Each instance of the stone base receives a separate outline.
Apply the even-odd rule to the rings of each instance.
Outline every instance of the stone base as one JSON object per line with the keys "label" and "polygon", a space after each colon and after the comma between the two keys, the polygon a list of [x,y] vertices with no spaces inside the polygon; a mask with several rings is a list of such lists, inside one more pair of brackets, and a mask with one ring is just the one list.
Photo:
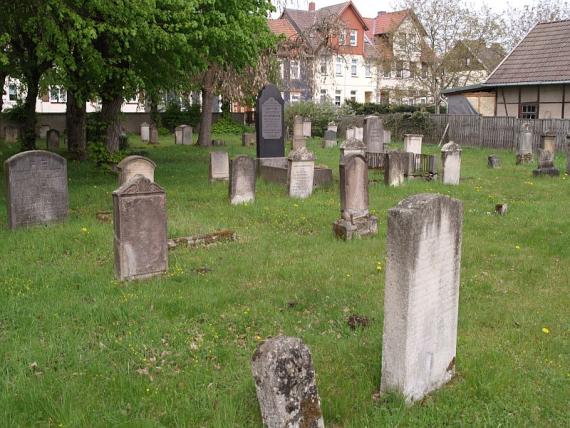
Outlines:
{"label": "stone base", "polygon": [[553,176],[558,176],[560,175],[560,171],[556,168],[552,167],[553,168],[540,168],[533,170],[533,176],[537,177],[538,176],[542,176],[546,175]]}
{"label": "stone base", "polygon": [[367,152],[366,155],[367,162],[368,164],[368,168],[373,169],[383,169],[384,167],[384,161],[385,153],[375,153]]}
{"label": "stone base", "polygon": [[352,222],[343,219],[339,219],[333,223],[333,231],[337,239],[350,240],[354,237],[362,237],[376,235],[378,231],[377,217],[372,216],[357,219]]}
{"label": "stone base", "polygon": [[528,164],[533,162],[533,157],[532,153],[527,153],[529,154],[517,154],[516,159],[516,165],[524,164]]}
{"label": "stone base", "polygon": [[333,148],[337,147],[337,141],[335,140],[324,140],[323,143],[322,147],[325,148]]}

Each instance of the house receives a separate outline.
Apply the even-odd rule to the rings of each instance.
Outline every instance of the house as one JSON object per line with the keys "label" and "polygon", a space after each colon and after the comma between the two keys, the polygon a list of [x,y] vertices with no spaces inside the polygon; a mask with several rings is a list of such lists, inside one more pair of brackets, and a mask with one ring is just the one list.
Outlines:
{"label": "house", "polygon": [[570,19],[537,24],[527,35],[503,60],[482,84],[463,88],[455,88],[444,92],[448,99],[450,114],[463,114],[467,111],[474,114],[481,114],[485,116],[503,116],[527,119],[570,118],[570,46],[568,42],[570,35]]}
{"label": "house", "polygon": [[445,61],[447,73],[454,73],[454,87],[468,86],[483,83],[500,63],[506,54],[502,46],[498,43],[492,43],[489,47],[484,41],[474,40],[463,40],[457,42],[447,55]]}

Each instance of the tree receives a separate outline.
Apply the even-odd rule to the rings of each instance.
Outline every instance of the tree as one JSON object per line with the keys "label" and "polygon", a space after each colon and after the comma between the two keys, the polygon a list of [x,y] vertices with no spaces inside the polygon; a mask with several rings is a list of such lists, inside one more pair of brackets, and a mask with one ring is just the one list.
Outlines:
{"label": "tree", "polygon": [[3,108],[3,91],[5,81],[8,74],[8,70],[9,62],[8,57],[9,39],[9,35],[5,33],[0,33],[0,113]]}
{"label": "tree", "polygon": [[[439,113],[442,100],[442,92],[455,85],[463,71],[456,63],[462,59],[450,54],[460,41],[477,41],[476,45],[482,47],[502,39],[503,26],[498,16],[486,7],[482,7],[478,10],[469,5],[452,0],[401,0],[399,4],[402,8],[411,9],[423,27],[419,37],[412,36],[391,41],[395,49],[402,52],[407,61],[403,61],[403,71],[411,73],[415,82],[434,99],[437,114]],[[417,58],[422,58],[424,70],[413,70],[409,67],[410,63],[417,63]]]}

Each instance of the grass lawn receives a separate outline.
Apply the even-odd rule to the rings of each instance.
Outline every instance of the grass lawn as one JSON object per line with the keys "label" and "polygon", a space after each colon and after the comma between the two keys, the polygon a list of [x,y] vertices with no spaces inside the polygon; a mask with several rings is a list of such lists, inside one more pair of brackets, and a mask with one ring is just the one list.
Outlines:
{"label": "grass lawn", "polygon": [[[169,254],[169,275],[141,282],[121,283],[114,279],[112,225],[97,222],[95,212],[112,209],[111,193],[117,186],[117,177],[88,163],[69,162],[70,216],[64,224],[13,231],[7,230],[5,198],[0,197],[0,426],[260,427],[261,419],[249,362],[257,344],[266,337],[282,334],[300,336],[312,350],[326,426],[333,427],[432,426],[568,426],[570,393],[570,179],[563,174],[559,179],[531,177],[534,165],[516,166],[514,153],[498,151],[504,167],[493,171],[486,167],[490,149],[463,149],[462,185],[452,187],[436,182],[415,181],[398,188],[385,188],[378,173],[371,172],[370,209],[379,219],[379,236],[350,242],[335,241],[330,224],[339,217],[338,149],[325,151],[315,138],[308,146],[317,154],[317,162],[334,168],[335,186],[317,190],[308,201],[289,200],[283,187],[258,181],[256,203],[245,206],[229,206],[227,183],[208,184],[208,151],[194,146],[174,146],[172,137],[162,137],[159,147],[142,146],[134,135],[132,148],[145,151],[158,165],[154,178],[167,192],[169,237],[187,236],[227,228],[237,230],[239,241],[200,249],[177,248]],[[444,193],[465,202],[456,379],[411,408],[397,396],[373,399],[380,383],[386,224],[387,210],[409,195],[426,192]],[[254,149],[241,147],[238,136],[215,136],[228,142],[230,156],[242,153],[254,155]],[[346,321],[352,313],[369,317],[370,326],[352,332]],[[495,203],[509,203],[508,216],[493,215]],[[1,144],[2,161],[15,151]],[[565,157],[558,155],[557,166],[565,172]],[[436,153],[437,147],[424,145],[424,152]]]}

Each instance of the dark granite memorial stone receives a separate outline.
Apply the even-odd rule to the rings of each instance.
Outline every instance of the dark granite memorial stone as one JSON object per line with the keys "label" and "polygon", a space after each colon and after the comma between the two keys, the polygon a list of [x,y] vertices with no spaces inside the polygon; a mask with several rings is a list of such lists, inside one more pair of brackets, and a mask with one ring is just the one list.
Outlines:
{"label": "dark granite memorial stone", "polygon": [[260,92],[256,104],[257,158],[279,157],[285,157],[284,142],[284,102],[278,89],[274,85],[268,84]]}

